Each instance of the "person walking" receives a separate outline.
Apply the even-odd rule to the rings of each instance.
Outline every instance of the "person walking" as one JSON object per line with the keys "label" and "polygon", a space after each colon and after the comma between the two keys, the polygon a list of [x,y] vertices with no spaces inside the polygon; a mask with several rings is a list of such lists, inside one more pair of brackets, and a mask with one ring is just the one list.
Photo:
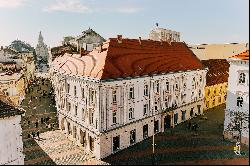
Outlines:
{"label": "person walking", "polygon": [[39,132],[40,131],[37,131],[37,136],[40,141]]}
{"label": "person walking", "polygon": [[188,128],[190,131],[191,125],[192,125],[190,121],[188,123]]}

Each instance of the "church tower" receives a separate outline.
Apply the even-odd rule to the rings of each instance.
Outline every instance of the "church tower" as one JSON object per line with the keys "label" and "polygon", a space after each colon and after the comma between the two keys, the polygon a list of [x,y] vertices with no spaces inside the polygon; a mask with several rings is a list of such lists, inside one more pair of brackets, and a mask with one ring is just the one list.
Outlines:
{"label": "church tower", "polygon": [[39,32],[38,43],[35,50],[37,57],[37,65],[38,69],[43,71],[46,70],[47,70],[48,62],[48,60],[49,54],[47,45],[44,43],[43,38],[41,31]]}

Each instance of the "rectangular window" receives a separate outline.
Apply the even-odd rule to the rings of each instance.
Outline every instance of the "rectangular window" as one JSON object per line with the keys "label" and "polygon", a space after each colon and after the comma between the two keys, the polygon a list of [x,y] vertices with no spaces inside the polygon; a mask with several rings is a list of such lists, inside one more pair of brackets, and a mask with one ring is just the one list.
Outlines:
{"label": "rectangular window", "polygon": [[115,110],[112,114],[113,114],[113,124],[116,124],[117,122],[117,116],[116,118],[117,114]]}
{"label": "rectangular window", "polygon": [[158,133],[159,131],[159,120],[155,120],[157,121],[154,121],[154,133]]}
{"label": "rectangular window", "polygon": [[158,104],[159,103],[155,102],[155,111],[158,111]]}
{"label": "rectangular window", "polygon": [[136,129],[132,130],[130,132],[130,144],[134,144],[136,141]]}
{"label": "rectangular window", "polygon": [[169,86],[170,86],[168,81],[167,83],[166,81],[166,90],[169,91],[170,90]]}
{"label": "rectangular window", "polygon": [[69,102],[67,103],[68,109],[67,111],[70,112],[71,110],[71,103]]}
{"label": "rectangular window", "polygon": [[147,115],[148,111],[148,104],[144,104],[143,109],[143,115]]}
{"label": "rectangular window", "polygon": [[77,91],[76,86],[74,86],[74,95],[76,98]]}
{"label": "rectangular window", "polygon": [[159,93],[160,89],[159,81],[156,81],[155,84],[155,88],[157,93]]}
{"label": "rectangular window", "polygon": [[86,97],[85,96],[84,92],[84,88],[83,87],[81,88],[82,92],[82,98]]}
{"label": "rectangular window", "polygon": [[148,85],[144,85],[144,96],[148,96]]}
{"label": "rectangular window", "polygon": [[117,101],[116,96],[116,90],[113,90],[112,94],[112,98],[113,102],[116,102]]}
{"label": "rectangular window", "polygon": [[89,123],[92,124],[93,124],[94,119],[93,121],[94,117],[94,115],[93,111],[90,111],[89,116],[90,114],[89,119]]}
{"label": "rectangular window", "polygon": [[134,87],[130,87],[129,90],[129,99],[134,99]]}
{"label": "rectangular window", "polygon": [[243,107],[243,97],[239,96],[238,98],[237,96],[237,106],[239,107]]}
{"label": "rectangular window", "polygon": [[77,116],[77,111],[78,107],[79,106],[75,105],[75,116]]}
{"label": "rectangular window", "polygon": [[66,83],[66,90],[68,94],[70,90],[70,84],[68,83]]}
{"label": "rectangular window", "polygon": [[174,116],[174,124],[177,124],[178,120],[178,113],[175,113]]}
{"label": "rectangular window", "polygon": [[90,90],[90,103],[94,103],[95,97],[95,91],[91,89]]}
{"label": "rectangular window", "polygon": [[134,119],[134,108],[129,108],[129,120]]}
{"label": "rectangular window", "polygon": [[245,73],[240,73],[239,78],[239,83],[245,83],[246,81],[246,77]]}
{"label": "rectangular window", "polygon": [[148,137],[148,124],[147,124],[143,126],[143,139],[144,139]]}
{"label": "rectangular window", "polygon": [[201,105],[197,105],[198,112],[199,116],[201,113]]}

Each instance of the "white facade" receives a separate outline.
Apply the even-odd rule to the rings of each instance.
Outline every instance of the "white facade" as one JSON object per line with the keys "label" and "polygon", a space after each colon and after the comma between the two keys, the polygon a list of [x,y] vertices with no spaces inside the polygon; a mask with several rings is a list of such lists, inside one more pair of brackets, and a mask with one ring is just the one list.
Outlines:
{"label": "white facade", "polygon": [[176,42],[180,42],[180,32],[173,31],[168,29],[158,28],[158,27],[154,29],[150,32],[149,37],[149,39],[157,41],[168,41],[172,42],[172,41]]}
{"label": "white facade", "polygon": [[[243,112],[248,115],[248,119],[249,117],[249,60],[242,60],[238,58],[229,58],[228,60],[230,64],[229,73],[228,86],[227,97],[225,115],[224,128],[224,132],[229,124],[230,124],[233,119],[233,117],[231,117],[232,112],[238,111]],[[249,122],[245,121],[243,121],[242,139],[242,143],[249,144]]]}
{"label": "white facade", "polygon": [[[85,147],[86,151],[90,151],[98,158],[103,158],[122,149],[139,142],[148,137],[153,135],[154,129],[158,132],[163,132],[168,128],[173,127],[178,124],[199,114],[203,114],[204,102],[204,90],[206,82],[206,69],[189,71],[150,76],[111,80],[107,81],[96,79],[88,78],[76,75],[64,75],[63,73],[55,72],[52,78],[52,82],[55,88],[56,100],[56,104],[59,116],[59,126],[69,137]],[[163,112],[168,108],[174,107],[173,111]]]}
{"label": "white facade", "polygon": [[1,130],[0,139],[0,165],[24,165],[23,145],[22,138],[22,131],[20,123],[21,123],[21,115],[16,115],[18,116],[13,116],[5,118],[0,118],[0,132]]}

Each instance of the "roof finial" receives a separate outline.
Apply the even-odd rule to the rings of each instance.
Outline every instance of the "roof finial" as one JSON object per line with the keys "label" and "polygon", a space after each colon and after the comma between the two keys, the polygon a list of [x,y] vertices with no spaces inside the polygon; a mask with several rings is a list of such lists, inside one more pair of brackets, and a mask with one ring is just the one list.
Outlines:
{"label": "roof finial", "polygon": [[158,28],[158,25],[160,24],[156,23],[156,27]]}

